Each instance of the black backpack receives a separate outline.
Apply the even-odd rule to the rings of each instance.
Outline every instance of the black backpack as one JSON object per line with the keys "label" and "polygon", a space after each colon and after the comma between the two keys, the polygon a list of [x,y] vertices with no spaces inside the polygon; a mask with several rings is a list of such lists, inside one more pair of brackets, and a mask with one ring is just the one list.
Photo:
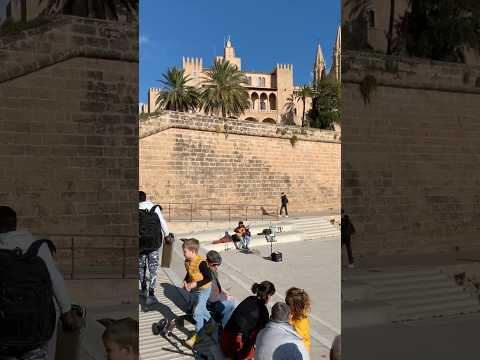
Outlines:
{"label": "black backpack", "polygon": [[41,346],[50,340],[53,335],[56,324],[56,312],[53,298],[54,294],[51,279],[45,262],[37,255],[41,246],[46,243],[53,254],[57,250],[51,241],[43,239],[33,242],[24,254],[18,247],[12,250],[0,249],[0,354],[18,356]]}
{"label": "black backpack", "polygon": [[149,252],[157,250],[161,247],[163,238],[163,234],[160,220],[158,216],[155,211],[158,205],[154,205],[150,210],[143,209],[139,209],[139,226],[140,252]]}

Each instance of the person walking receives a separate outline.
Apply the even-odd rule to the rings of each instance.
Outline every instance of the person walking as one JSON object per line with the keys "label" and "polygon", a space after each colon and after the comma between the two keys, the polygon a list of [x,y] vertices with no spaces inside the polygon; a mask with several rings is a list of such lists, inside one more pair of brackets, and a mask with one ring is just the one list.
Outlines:
{"label": "person walking", "polygon": [[285,210],[285,217],[288,217],[288,212],[287,208],[288,200],[287,196],[283,191],[281,194],[281,201],[280,216],[282,216],[282,211]]}
{"label": "person walking", "polygon": [[[153,299],[156,285],[157,273],[159,265],[159,250],[162,244],[163,239],[169,234],[168,226],[161,212],[160,206],[153,204],[153,202],[147,200],[145,192],[139,190],[139,252],[139,279],[141,286],[141,294]],[[147,267],[149,272],[149,278],[148,285],[146,275]]]}
{"label": "person walking", "polygon": [[351,243],[351,237],[355,232],[355,228],[352,223],[348,215],[344,213],[342,208],[341,229],[341,240],[342,246],[345,245],[347,251],[348,261],[348,267],[353,269],[354,265],[354,261]]}

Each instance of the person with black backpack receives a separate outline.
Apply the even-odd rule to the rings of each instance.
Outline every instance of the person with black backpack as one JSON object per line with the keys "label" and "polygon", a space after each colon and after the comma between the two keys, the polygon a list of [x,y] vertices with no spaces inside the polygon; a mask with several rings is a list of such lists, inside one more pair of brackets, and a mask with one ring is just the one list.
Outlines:
{"label": "person with black backpack", "polygon": [[6,357],[21,360],[45,360],[54,356],[55,352],[57,322],[58,318],[57,311],[61,313],[64,330],[74,328],[75,318],[70,297],[67,292],[63,278],[55,264],[51,254],[55,252],[55,245],[47,239],[35,240],[32,234],[25,230],[17,230],[17,219],[16,212],[8,206],[0,206],[0,356],[0,360]]}
{"label": "person with black backpack", "polygon": [[[141,292],[142,296],[154,297],[158,266],[159,268],[159,250],[165,237],[169,235],[168,226],[161,212],[160,206],[154,204],[150,201],[147,201],[145,192],[139,191],[139,279],[141,286]],[[147,266],[149,273],[149,282],[147,285],[147,276],[146,278]]]}

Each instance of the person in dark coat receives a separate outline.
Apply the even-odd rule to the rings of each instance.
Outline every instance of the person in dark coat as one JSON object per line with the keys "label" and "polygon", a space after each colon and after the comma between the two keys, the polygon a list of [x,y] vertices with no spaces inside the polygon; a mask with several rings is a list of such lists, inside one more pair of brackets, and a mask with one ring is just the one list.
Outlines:
{"label": "person in dark coat", "polygon": [[255,352],[255,344],[257,335],[267,324],[269,320],[269,312],[266,306],[275,292],[274,284],[268,281],[253,284],[252,289],[253,296],[249,296],[238,305],[233,312],[222,333],[220,343],[222,351],[227,358],[233,360],[249,360],[253,359]]}
{"label": "person in dark coat", "polygon": [[348,261],[349,262],[348,267],[353,269],[354,265],[354,260],[352,251],[351,240],[351,235],[355,234],[355,229],[348,215],[342,211],[341,226],[341,240],[342,246],[345,245],[347,251]]}
{"label": "person in dark coat", "polygon": [[288,199],[285,193],[283,191],[281,194],[281,201],[280,216],[282,215],[282,211],[285,210],[285,216],[288,217],[288,211],[287,209]]}

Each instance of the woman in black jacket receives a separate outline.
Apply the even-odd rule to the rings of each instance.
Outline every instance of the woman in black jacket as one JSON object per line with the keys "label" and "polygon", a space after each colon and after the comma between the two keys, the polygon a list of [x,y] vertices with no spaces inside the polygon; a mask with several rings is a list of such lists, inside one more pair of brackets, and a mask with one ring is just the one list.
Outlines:
{"label": "woman in black jacket", "polygon": [[223,352],[227,359],[236,360],[248,360],[252,359],[256,351],[254,346],[258,332],[263,329],[269,320],[269,313],[266,305],[274,294],[275,290],[274,284],[268,281],[253,284],[252,289],[253,295],[246,298],[238,305],[232,314],[223,331],[220,344]]}

